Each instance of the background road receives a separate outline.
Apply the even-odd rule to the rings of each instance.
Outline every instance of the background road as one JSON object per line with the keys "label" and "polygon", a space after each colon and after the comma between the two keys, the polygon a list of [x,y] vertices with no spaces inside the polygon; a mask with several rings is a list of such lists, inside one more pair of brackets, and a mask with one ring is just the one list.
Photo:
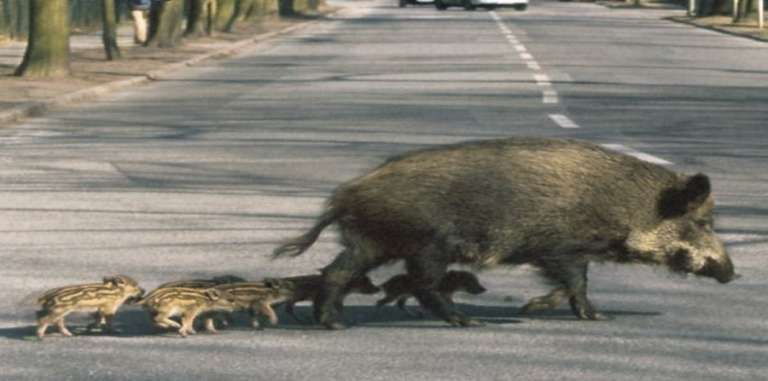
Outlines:
{"label": "background road", "polygon": [[[338,2],[347,9],[331,19],[261,45],[233,59],[214,61],[87,105],[62,110],[0,132],[0,380],[10,380],[452,380],[758,380],[768,375],[768,300],[766,296],[768,233],[768,50],[764,44],[679,25],[659,19],[681,11],[613,10],[589,4],[534,1],[527,12],[436,11],[431,7],[397,9],[394,2]],[[251,278],[305,274],[327,264],[339,249],[330,231],[302,258],[272,262],[266,258],[276,244],[309,228],[331,189],[394,154],[428,145],[516,135],[558,136],[588,139],[686,172],[710,174],[718,201],[718,227],[743,278],[727,285],[669,275],[665,270],[637,266],[593,265],[590,288],[592,299],[613,321],[577,322],[567,308],[532,316],[518,316],[519,306],[548,290],[528,267],[496,269],[479,275],[488,292],[475,298],[457,298],[463,311],[487,323],[483,328],[451,329],[438,320],[409,318],[393,308],[373,309],[374,297],[350,297],[344,314],[353,327],[338,333],[296,324],[284,315],[281,326],[256,332],[242,326],[214,335],[200,334],[186,339],[154,333],[147,317],[137,307],[125,307],[118,316],[119,335],[52,336],[41,343],[33,339],[32,295],[50,287],[93,281],[113,272],[133,275],[147,289],[169,280],[230,274]],[[379,283],[400,270],[394,266],[372,274]],[[73,318],[69,326],[81,331],[85,319]],[[308,316],[310,308],[300,306],[298,313]]]}

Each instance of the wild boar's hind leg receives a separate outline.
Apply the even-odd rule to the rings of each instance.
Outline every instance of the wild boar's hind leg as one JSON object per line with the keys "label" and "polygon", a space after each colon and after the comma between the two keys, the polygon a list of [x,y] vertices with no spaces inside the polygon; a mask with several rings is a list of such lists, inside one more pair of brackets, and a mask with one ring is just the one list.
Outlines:
{"label": "wild boar's hind leg", "polygon": [[426,247],[419,255],[406,259],[406,268],[410,276],[414,277],[418,286],[413,292],[413,294],[424,308],[428,310],[436,316],[443,319],[450,324],[454,326],[465,326],[478,325],[480,324],[468,318],[456,311],[452,303],[445,298],[441,293],[436,290],[438,286],[446,274],[449,263],[446,259],[446,256],[441,253],[437,246],[433,244]]}
{"label": "wild boar's hind leg", "polygon": [[315,319],[329,329],[345,329],[342,319],[343,301],[348,284],[357,277],[364,275],[371,269],[382,263],[381,256],[375,249],[368,247],[364,248],[360,245],[349,245],[347,249],[343,250],[330,265],[323,269],[323,285],[314,301],[314,309]]}

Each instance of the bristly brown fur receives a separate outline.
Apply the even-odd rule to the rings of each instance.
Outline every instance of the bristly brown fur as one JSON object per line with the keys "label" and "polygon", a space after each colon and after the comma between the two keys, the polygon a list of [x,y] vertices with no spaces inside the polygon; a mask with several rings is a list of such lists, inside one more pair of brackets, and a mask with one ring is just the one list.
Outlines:
{"label": "bristly brown fur", "polygon": [[578,318],[595,319],[601,317],[586,297],[588,263],[593,260],[669,264],[672,254],[687,256],[690,272],[727,282],[734,277],[732,264],[720,240],[703,222],[712,219],[709,179],[705,175],[684,176],[662,167],[584,141],[540,138],[510,138],[442,146],[411,152],[395,157],[361,177],[340,185],[329,199],[328,208],[309,232],[274,250],[276,255],[299,255],[308,249],[325,227],[334,224],[338,227],[344,249],[323,271],[324,284],[315,306],[316,315],[328,328],[339,328],[344,286],[351,280],[384,263],[403,259],[409,274],[419,280],[420,288],[413,293],[422,305],[454,325],[468,325],[470,321],[457,312],[436,290],[450,263],[475,264],[482,267],[500,264],[531,264],[542,269],[543,275],[559,287],[547,296],[533,299],[525,310],[552,308],[566,297]]}

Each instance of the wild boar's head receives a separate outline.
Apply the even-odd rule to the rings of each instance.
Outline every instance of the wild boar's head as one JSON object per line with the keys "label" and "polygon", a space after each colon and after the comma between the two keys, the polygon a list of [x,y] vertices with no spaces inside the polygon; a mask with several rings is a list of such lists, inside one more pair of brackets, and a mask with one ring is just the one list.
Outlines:
{"label": "wild boar's head", "polygon": [[701,174],[680,179],[678,184],[661,192],[656,206],[657,223],[650,228],[634,229],[630,234],[626,244],[629,250],[636,253],[645,260],[666,265],[674,272],[699,275],[713,278],[722,283],[726,283],[736,278],[732,262],[726,251],[722,242],[715,233],[713,214],[714,202],[708,177]]}

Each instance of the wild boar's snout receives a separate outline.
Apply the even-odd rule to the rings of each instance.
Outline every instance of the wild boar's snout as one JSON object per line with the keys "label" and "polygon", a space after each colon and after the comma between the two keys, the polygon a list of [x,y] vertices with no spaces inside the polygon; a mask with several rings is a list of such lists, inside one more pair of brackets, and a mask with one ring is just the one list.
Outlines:
{"label": "wild boar's snout", "polygon": [[734,267],[732,261],[726,256],[722,262],[715,261],[713,258],[707,258],[703,267],[694,273],[697,275],[710,277],[715,279],[721,283],[727,283],[739,277],[734,271]]}

